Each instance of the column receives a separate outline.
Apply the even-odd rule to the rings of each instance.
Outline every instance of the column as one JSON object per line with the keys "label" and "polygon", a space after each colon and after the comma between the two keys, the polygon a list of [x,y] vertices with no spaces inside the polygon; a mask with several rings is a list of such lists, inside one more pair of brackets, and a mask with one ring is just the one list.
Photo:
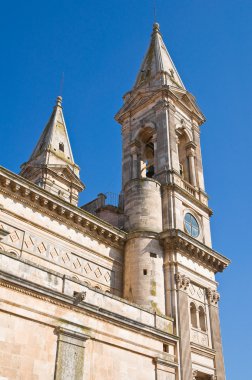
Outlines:
{"label": "column", "polygon": [[131,146],[131,152],[132,162],[131,175],[131,179],[134,179],[139,177],[138,169],[138,154],[139,148],[135,141]]}
{"label": "column", "polygon": [[157,149],[157,136],[156,132],[153,136],[152,140],[154,147],[154,160],[153,164],[154,166],[154,176],[157,172],[158,168]]}
{"label": "column", "polygon": [[54,380],[67,380],[71,379],[78,380],[83,380],[84,370],[84,357],[85,343],[89,336],[60,327],[55,329],[55,334],[58,334],[57,353]]}
{"label": "column", "polygon": [[178,324],[178,334],[180,338],[179,346],[180,348],[180,362],[181,380],[192,380],[192,367],[191,358],[190,335],[189,305],[187,290],[190,283],[190,279],[184,275],[178,273],[174,275],[177,288],[177,302]]}
{"label": "column", "polygon": [[190,180],[191,184],[195,187],[197,186],[196,178],[195,163],[195,150],[196,146],[193,142],[189,142],[186,147],[187,149],[187,155],[189,162],[189,166]]}
{"label": "column", "polygon": [[222,346],[220,326],[219,315],[218,303],[220,296],[218,292],[214,289],[209,288],[207,291],[207,294],[209,306],[210,321],[212,341],[213,347],[215,351],[215,360],[216,376],[218,380],[226,380],[225,372],[223,356],[222,350]]}

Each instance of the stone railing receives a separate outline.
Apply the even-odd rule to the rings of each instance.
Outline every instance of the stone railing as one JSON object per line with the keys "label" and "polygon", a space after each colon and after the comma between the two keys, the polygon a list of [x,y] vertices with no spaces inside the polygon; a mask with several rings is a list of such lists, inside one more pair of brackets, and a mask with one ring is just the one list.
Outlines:
{"label": "stone railing", "polygon": [[209,346],[209,341],[208,334],[206,332],[193,328],[191,328],[191,341],[194,343],[207,347]]}

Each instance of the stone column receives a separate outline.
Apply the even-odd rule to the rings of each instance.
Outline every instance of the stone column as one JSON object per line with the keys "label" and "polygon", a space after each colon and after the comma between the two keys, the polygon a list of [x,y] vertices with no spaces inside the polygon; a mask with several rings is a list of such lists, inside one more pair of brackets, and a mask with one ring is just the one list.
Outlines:
{"label": "stone column", "polygon": [[72,379],[77,380],[83,380],[84,372],[84,357],[85,343],[89,336],[63,328],[59,327],[55,329],[55,332],[58,336],[57,350],[57,354],[54,380],[68,380]]}
{"label": "stone column", "polygon": [[184,275],[179,274],[181,273],[175,273],[175,280],[177,287],[177,298],[178,320],[178,334],[180,338],[180,344],[179,342],[180,352],[180,362],[181,380],[192,380],[192,367],[191,358],[190,335],[189,305],[187,290],[190,283],[190,279]]}
{"label": "stone column", "polygon": [[138,169],[138,147],[135,141],[131,146],[131,152],[132,162],[131,175],[131,179],[139,178],[137,177],[139,176]]}
{"label": "stone column", "polygon": [[157,153],[157,136],[156,132],[153,136],[152,140],[154,147],[154,160],[153,165],[154,163],[154,174],[156,174],[158,166]]}
{"label": "stone column", "polygon": [[196,178],[195,163],[195,149],[196,147],[194,143],[193,142],[189,142],[187,145],[187,156],[189,160],[189,166],[190,180],[191,184],[195,187],[197,186]]}
{"label": "stone column", "polygon": [[218,380],[226,380],[225,372],[223,356],[222,350],[222,346],[220,326],[219,316],[218,303],[220,296],[216,290],[210,288],[207,290],[207,294],[209,306],[210,321],[212,341],[213,347],[215,350],[215,360],[216,376]]}

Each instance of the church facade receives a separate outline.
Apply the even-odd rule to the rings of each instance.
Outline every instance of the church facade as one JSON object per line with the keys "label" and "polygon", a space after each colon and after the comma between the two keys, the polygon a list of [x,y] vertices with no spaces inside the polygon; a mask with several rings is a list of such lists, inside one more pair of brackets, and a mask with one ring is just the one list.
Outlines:
{"label": "church facade", "polygon": [[205,191],[200,143],[200,129],[205,119],[192,94],[187,91],[165,46],[157,23],[155,22],[149,47],[132,90],[125,94],[123,105],[115,117],[122,128],[122,190],[117,204],[101,193],[88,204],[78,207],[78,195],[86,187],[80,179],[78,166],[74,161],[63,115],[62,98],[58,97],[51,116],[29,160],[23,164],[19,176],[0,166],[0,287],[1,297],[0,320],[0,380],[127,380],[225,380],[225,376],[218,308],[219,296],[215,274],[224,270],[230,261],[212,248],[210,226],[211,210],[208,206],[208,197]]}

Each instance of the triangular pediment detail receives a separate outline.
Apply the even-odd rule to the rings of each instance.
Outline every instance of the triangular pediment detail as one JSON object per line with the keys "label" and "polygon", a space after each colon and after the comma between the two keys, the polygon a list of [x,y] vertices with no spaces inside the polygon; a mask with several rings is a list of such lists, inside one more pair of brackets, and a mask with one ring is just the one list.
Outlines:
{"label": "triangular pediment detail", "polygon": [[147,93],[146,92],[142,93],[143,92],[138,92],[138,93],[132,96],[132,98],[127,99],[126,102],[119,111],[115,117],[116,119],[125,113],[131,110],[133,110],[139,107],[144,104],[148,103],[149,102],[153,99],[153,95],[154,95],[153,91],[151,91]]}
{"label": "triangular pediment detail", "polygon": [[185,90],[174,88],[176,87],[170,87],[169,89],[171,93],[173,93],[185,107],[199,116],[204,122],[205,118],[205,117],[199,107],[194,96],[192,94]]}
{"label": "triangular pediment detail", "polygon": [[48,169],[61,178],[65,180],[80,186],[80,185],[84,187],[84,185],[70,167],[66,165],[67,166],[57,165],[48,165]]}

